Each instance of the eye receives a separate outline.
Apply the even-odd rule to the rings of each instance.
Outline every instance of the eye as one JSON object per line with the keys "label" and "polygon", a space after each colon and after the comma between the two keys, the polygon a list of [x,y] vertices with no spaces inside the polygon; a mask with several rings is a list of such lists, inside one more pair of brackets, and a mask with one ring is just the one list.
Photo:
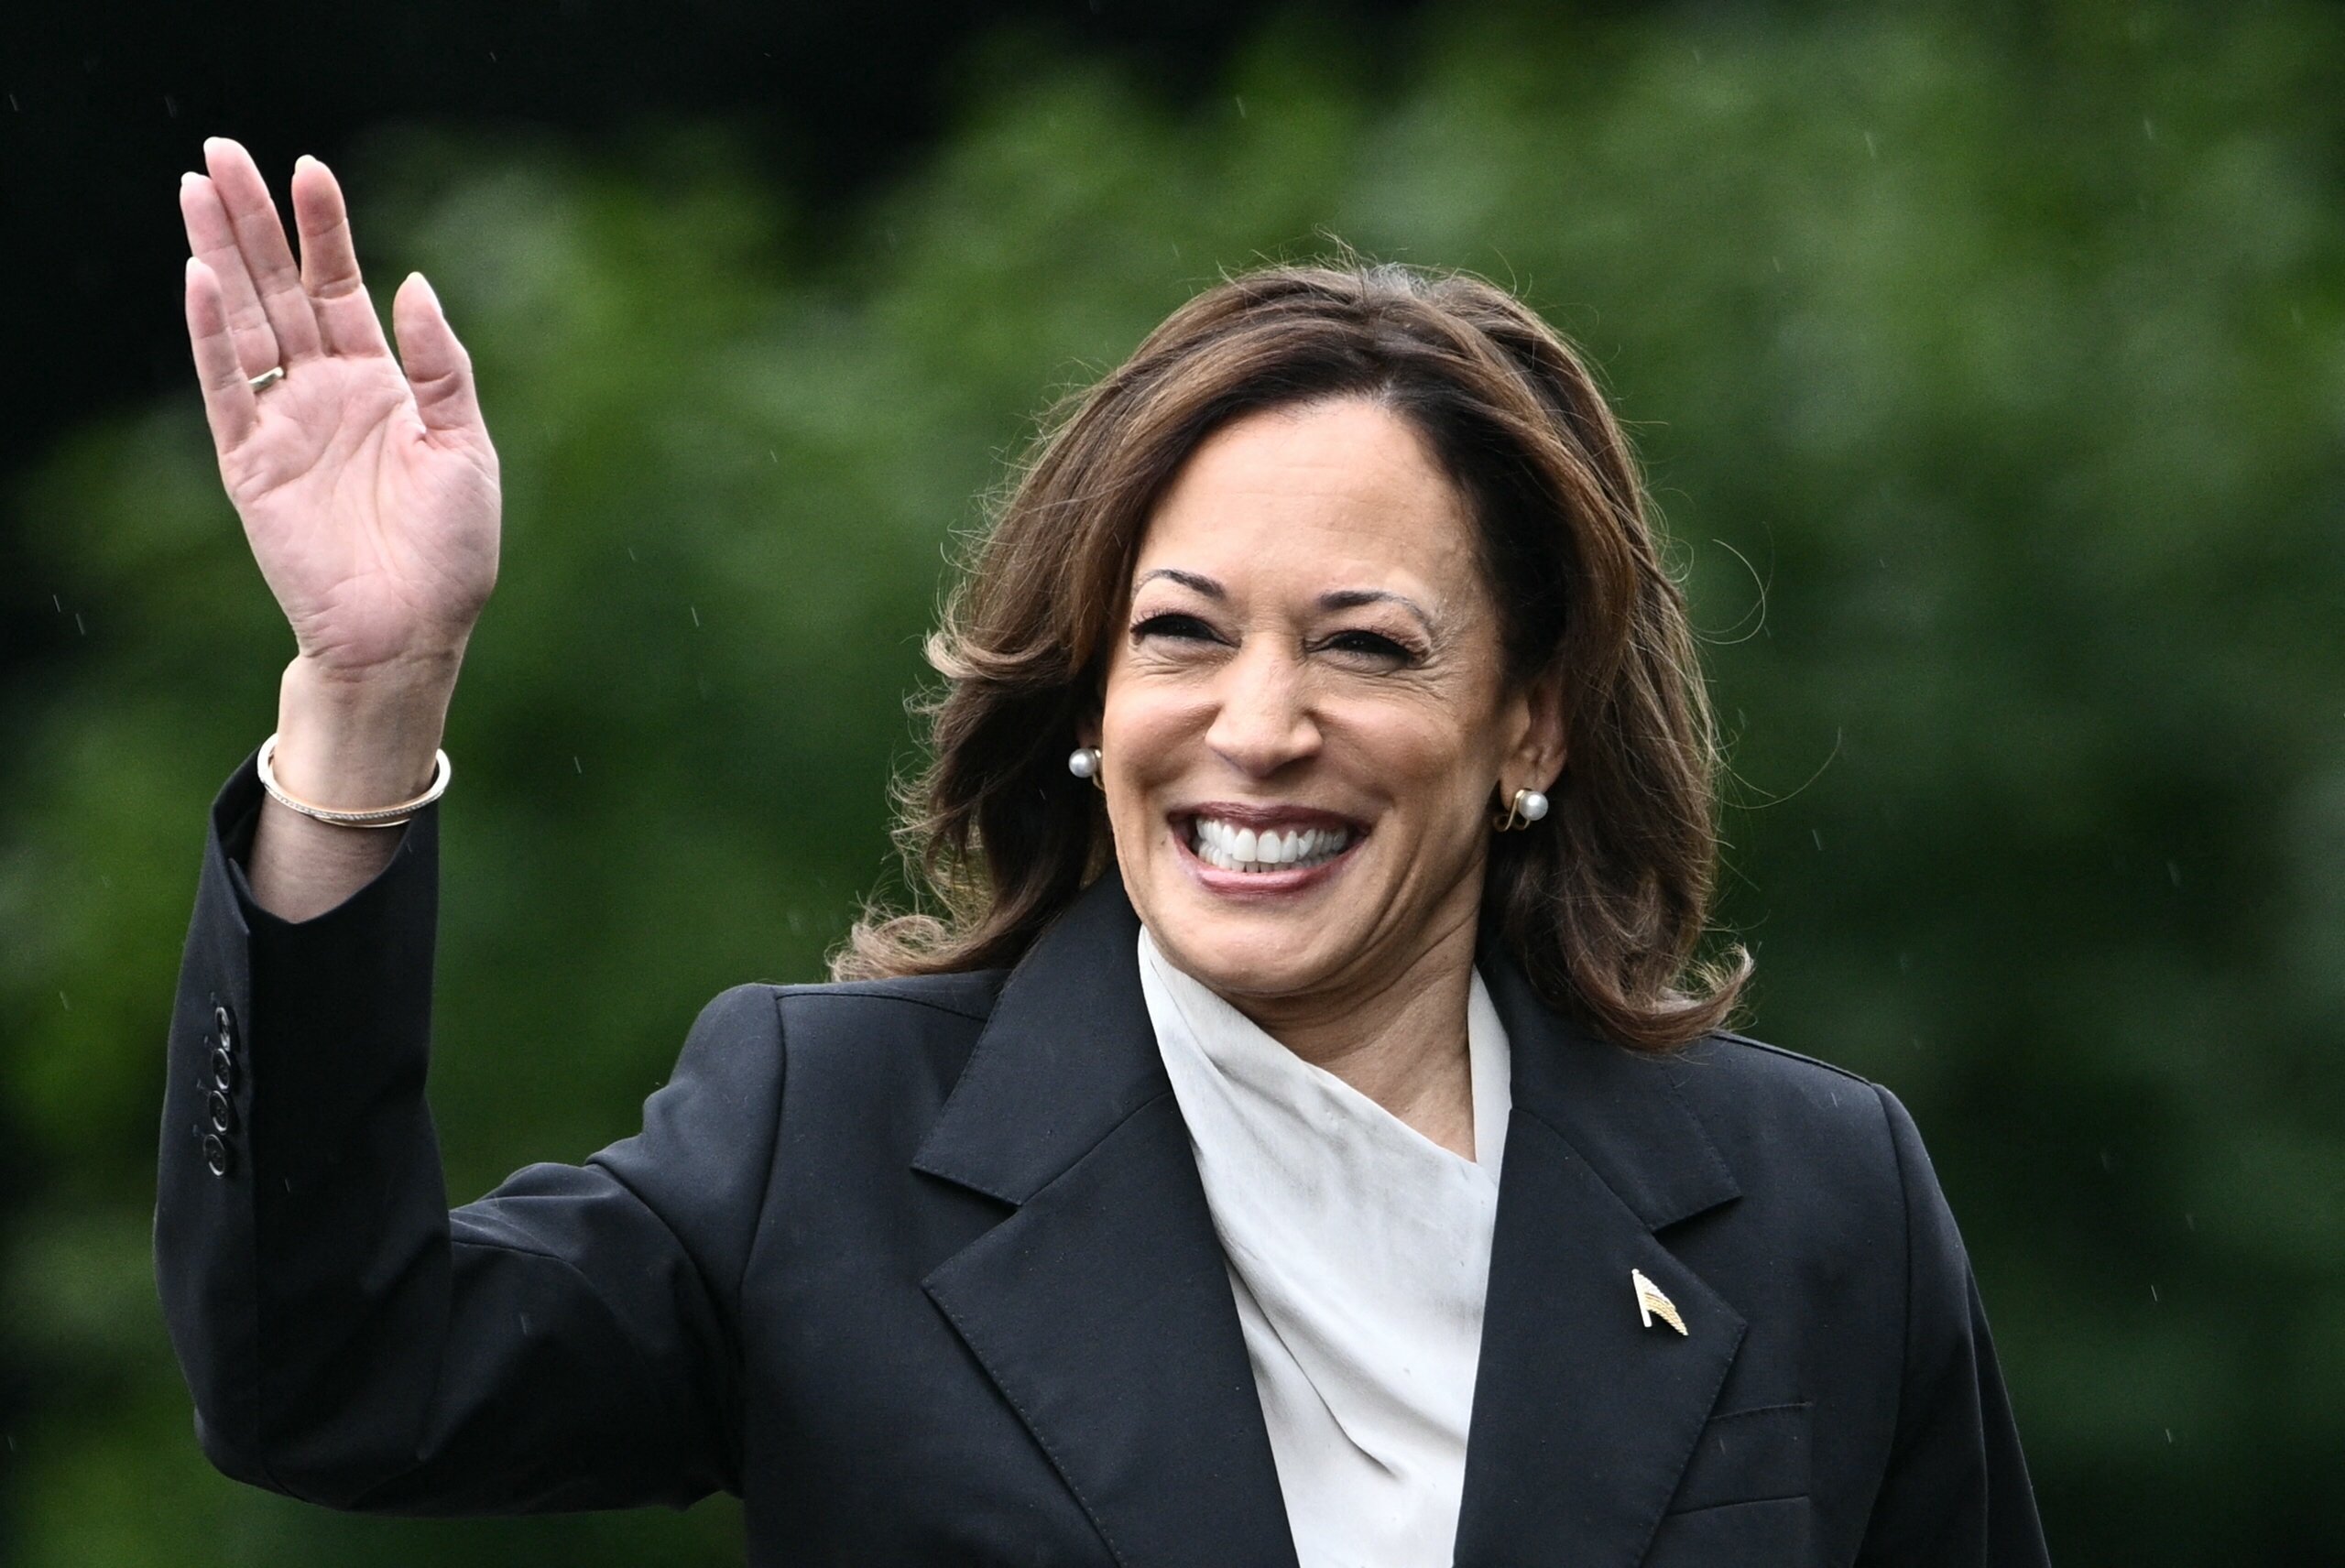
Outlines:
{"label": "eye", "polygon": [[1326,639],[1321,646],[1330,651],[1393,663],[1412,662],[1416,657],[1413,649],[1389,637],[1370,631],[1356,629],[1337,633]]}
{"label": "eye", "polygon": [[1132,635],[1135,638],[1163,637],[1184,641],[1213,641],[1217,639],[1212,628],[1198,616],[1181,613],[1164,613],[1144,618],[1133,626]]}

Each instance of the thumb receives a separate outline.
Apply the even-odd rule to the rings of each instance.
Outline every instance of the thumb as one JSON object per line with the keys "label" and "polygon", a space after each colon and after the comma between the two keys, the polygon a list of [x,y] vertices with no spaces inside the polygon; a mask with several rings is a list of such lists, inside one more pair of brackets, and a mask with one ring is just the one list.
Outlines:
{"label": "thumb", "polygon": [[432,433],[474,433],[484,425],[476,399],[470,356],[452,329],[435,292],[420,272],[409,273],[394,296],[392,314],[394,333],[400,358],[423,425]]}

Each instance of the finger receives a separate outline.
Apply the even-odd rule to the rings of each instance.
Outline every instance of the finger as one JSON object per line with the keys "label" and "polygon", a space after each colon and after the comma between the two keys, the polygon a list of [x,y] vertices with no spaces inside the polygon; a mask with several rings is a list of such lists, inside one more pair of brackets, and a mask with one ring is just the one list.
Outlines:
{"label": "finger", "polygon": [[297,162],[289,187],[300,245],[301,284],[310,296],[326,351],[345,356],[389,356],[389,347],[364,285],[354,252],[343,193],[333,175],[322,162],[306,155]]}
{"label": "finger", "polygon": [[219,452],[224,456],[240,446],[258,422],[256,396],[250,387],[228,318],[220,279],[203,261],[191,256],[185,270],[185,308],[191,346],[206,412]]}
{"label": "finger", "polygon": [[204,175],[191,172],[181,176],[180,206],[192,256],[205,264],[221,291],[228,327],[246,375],[256,375],[280,362],[278,344],[234,239],[227,215],[213,183]]}
{"label": "finger", "polygon": [[428,430],[437,433],[474,433],[483,428],[469,354],[456,337],[432,289],[420,273],[410,273],[395,295],[392,314],[400,359],[416,400],[419,415]]}
{"label": "finger", "polygon": [[277,209],[256,166],[245,147],[225,137],[211,137],[203,143],[207,165],[226,212],[234,238],[280,350],[280,363],[288,368],[322,351],[314,310],[300,281]]}

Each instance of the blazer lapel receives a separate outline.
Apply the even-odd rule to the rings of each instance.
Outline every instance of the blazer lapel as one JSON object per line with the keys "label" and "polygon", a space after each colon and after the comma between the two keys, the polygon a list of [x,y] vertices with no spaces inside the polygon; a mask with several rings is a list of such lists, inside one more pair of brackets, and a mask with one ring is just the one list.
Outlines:
{"label": "blazer lapel", "polygon": [[1140,988],[1136,957],[1138,921],[1112,871],[1053,925],[1014,969],[963,1074],[916,1159],[914,1168],[1011,1204],[1015,1212],[932,1271],[922,1284],[1071,1488],[1122,1564],[1292,1564],[1295,1559],[1271,1449],[1217,1237]]}
{"label": "blazer lapel", "polygon": [[[1653,1233],[1738,1196],[1733,1176],[1671,1084],[1668,1061],[1639,1056],[1587,1036],[1544,1005],[1512,963],[1486,948],[1482,970],[1511,1042],[1513,1110],[1506,1141],[1456,1557],[1459,1568],[1569,1560],[1581,1568],[1627,1568],[1642,1560],[1695,1447],[1744,1334],[1744,1320],[1662,1243]],[[1688,1332],[1641,1323],[1631,1270],[1639,1271],[1674,1302]]]}

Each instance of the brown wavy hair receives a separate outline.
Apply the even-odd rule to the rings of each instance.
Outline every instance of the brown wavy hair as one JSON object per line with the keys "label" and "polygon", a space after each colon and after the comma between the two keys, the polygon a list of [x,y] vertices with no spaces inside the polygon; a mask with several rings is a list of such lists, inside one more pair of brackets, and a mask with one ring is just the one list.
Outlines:
{"label": "brown wavy hair", "polygon": [[1556,332],[1509,292],[1475,277],[1347,261],[1334,266],[1274,266],[1229,278],[1175,310],[1120,367],[1053,410],[951,595],[926,651],[945,684],[924,707],[932,735],[926,769],[900,791],[898,841],[910,872],[942,905],[942,913],[867,913],[832,964],[837,978],[899,976],[1009,965],[1113,859],[1101,797],[1065,769],[1079,718],[1096,711],[1144,528],[1179,468],[1209,434],[1242,413],[1348,397],[1372,399],[1413,422],[1468,503],[1500,622],[1509,680],[1561,672],[1568,757],[1543,822],[1492,838],[1482,919],[1548,1002],[1625,1047],[1665,1051],[1723,1025],[1751,970],[1742,949],[1697,962],[1715,886],[1718,749],[1682,593],[1662,560],[1632,450],[1583,361]]}

